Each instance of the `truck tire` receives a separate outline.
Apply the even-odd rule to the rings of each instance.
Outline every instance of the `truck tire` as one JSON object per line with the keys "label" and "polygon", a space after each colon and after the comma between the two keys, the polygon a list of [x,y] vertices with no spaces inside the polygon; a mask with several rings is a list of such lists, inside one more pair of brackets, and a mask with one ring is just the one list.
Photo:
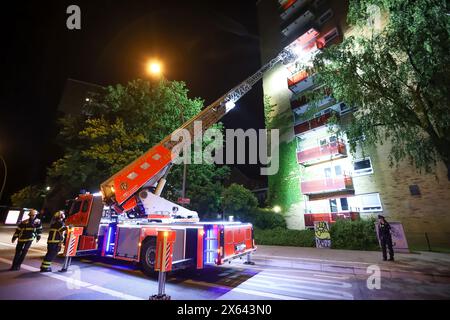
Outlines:
{"label": "truck tire", "polygon": [[140,258],[140,262],[143,273],[148,276],[152,276],[156,274],[154,270],[154,266],[156,258],[156,238],[154,237],[150,237],[145,240],[142,244]]}

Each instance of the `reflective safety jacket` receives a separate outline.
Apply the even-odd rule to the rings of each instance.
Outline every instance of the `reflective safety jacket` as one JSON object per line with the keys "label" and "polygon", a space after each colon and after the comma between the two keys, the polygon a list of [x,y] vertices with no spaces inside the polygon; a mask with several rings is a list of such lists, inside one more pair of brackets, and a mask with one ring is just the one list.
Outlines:
{"label": "reflective safety jacket", "polygon": [[49,244],[58,244],[63,242],[64,240],[64,234],[67,229],[63,221],[57,221],[50,225],[50,227],[49,234],[47,242]]}
{"label": "reflective safety jacket", "polygon": [[36,218],[33,220],[28,219],[21,222],[17,228],[14,234],[12,239],[14,240],[18,238],[19,243],[20,242],[25,242],[34,240],[36,238],[39,240],[41,236],[42,230],[42,225],[40,219]]}

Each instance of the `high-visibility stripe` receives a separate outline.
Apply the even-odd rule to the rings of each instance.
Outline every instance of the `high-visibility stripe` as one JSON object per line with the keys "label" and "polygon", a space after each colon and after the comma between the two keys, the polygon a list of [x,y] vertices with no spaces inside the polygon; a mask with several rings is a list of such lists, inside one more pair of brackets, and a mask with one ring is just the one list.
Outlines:
{"label": "high-visibility stripe", "polygon": [[61,240],[48,240],[47,243],[60,243],[63,241]]}
{"label": "high-visibility stripe", "polygon": [[19,239],[18,242],[25,242],[34,240],[34,238],[31,238],[27,239]]}

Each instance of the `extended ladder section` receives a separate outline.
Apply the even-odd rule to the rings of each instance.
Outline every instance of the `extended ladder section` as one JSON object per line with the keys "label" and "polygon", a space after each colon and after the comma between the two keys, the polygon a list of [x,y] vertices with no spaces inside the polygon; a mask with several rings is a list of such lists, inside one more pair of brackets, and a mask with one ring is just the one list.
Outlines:
{"label": "extended ladder section", "polygon": [[[142,188],[155,185],[167,172],[171,163],[179,154],[183,147],[189,141],[172,141],[172,136],[177,136],[177,132],[182,129],[187,130],[191,137],[190,144],[194,137],[198,137],[211,126],[216,123],[229,111],[233,108],[235,103],[253,87],[263,76],[265,72],[271,69],[280,62],[286,64],[292,61],[295,57],[291,51],[283,50],[277,57],[271,60],[250,77],[205,108],[200,113],[189,120],[171,134],[163,139],[160,143],[153,147],[137,159],[125,167],[100,185],[103,196],[104,202],[109,205],[122,205]],[[201,132],[193,132],[197,127],[193,124],[198,121],[201,121]],[[125,207],[133,207],[132,204]]]}

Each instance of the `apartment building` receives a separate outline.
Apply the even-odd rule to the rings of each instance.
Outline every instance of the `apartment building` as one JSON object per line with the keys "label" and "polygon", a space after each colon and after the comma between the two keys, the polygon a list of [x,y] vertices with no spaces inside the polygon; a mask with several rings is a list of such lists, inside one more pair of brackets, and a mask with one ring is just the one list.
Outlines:
{"label": "apartment building", "polygon": [[[343,101],[335,101],[328,91],[314,83],[314,74],[308,74],[304,67],[316,53],[331,45],[341,42],[352,30],[346,23],[348,1],[330,0],[259,0],[258,7],[262,64],[276,55],[287,46],[297,53],[298,60],[288,65],[281,65],[268,72],[263,79],[263,91],[275,106],[271,116],[284,120],[281,129],[281,143],[296,145],[296,154],[279,155],[296,161],[299,167],[298,181],[301,191],[297,202],[285,212],[289,228],[300,229],[313,227],[315,221],[328,221],[332,223],[338,219],[356,219],[382,214],[392,221],[400,221],[411,238],[418,237],[422,240],[424,234],[438,238],[445,243],[449,240],[450,220],[450,184],[446,177],[445,165],[439,163],[434,174],[420,173],[408,163],[401,163],[397,166],[391,167],[388,160],[390,141],[384,141],[371,150],[357,150],[352,154],[345,134],[337,136],[337,127],[351,121],[352,108]],[[305,93],[311,90],[321,90],[323,97],[312,114]]]}

